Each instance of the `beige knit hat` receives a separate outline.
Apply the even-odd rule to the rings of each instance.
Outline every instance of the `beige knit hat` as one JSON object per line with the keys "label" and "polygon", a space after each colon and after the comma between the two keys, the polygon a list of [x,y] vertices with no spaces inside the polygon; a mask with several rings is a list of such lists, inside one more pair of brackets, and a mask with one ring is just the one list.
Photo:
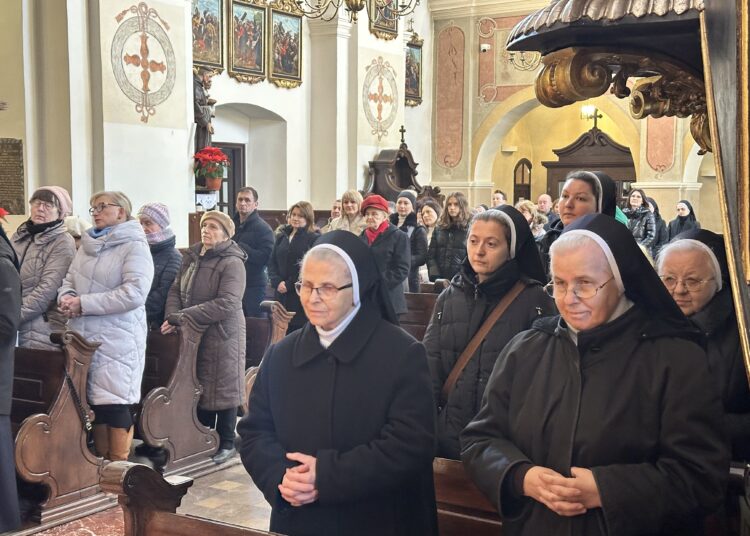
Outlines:
{"label": "beige knit hat", "polygon": [[235,233],[235,227],[234,223],[230,217],[226,214],[222,212],[216,210],[212,210],[204,213],[200,221],[201,228],[205,220],[209,219],[213,219],[217,221],[223,228],[227,234],[229,238],[232,238]]}

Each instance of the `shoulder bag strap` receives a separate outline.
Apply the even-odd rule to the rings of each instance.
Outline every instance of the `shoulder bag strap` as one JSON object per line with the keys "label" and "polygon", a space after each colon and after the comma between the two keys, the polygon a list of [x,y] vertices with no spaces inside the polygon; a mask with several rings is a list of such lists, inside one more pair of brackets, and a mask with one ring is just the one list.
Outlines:
{"label": "shoulder bag strap", "polygon": [[519,280],[503,297],[486,320],[475,334],[459,357],[444,384],[441,391],[441,406],[445,405],[459,377],[470,360],[495,324],[504,313],[510,305],[523,290],[527,286]]}

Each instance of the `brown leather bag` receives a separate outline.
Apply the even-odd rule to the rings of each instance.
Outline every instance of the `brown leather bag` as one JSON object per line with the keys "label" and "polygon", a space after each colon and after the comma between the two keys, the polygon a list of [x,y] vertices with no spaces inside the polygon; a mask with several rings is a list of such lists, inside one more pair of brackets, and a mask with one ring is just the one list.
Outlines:
{"label": "brown leather bag", "polygon": [[488,333],[514,300],[519,296],[526,286],[523,282],[518,281],[503,297],[482,325],[469,342],[467,346],[461,354],[447,378],[441,390],[441,407],[444,407],[459,377],[471,358],[476,352],[479,347],[486,337]]}

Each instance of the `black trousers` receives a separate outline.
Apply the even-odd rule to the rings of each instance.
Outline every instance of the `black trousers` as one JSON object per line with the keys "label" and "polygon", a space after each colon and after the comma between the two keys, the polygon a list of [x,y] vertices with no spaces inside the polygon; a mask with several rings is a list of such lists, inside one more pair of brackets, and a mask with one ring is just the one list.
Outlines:
{"label": "black trousers", "polygon": [[20,518],[14,456],[14,446],[9,415],[0,415],[0,496],[3,500],[0,500],[0,534],[18,528],[21,523]]}
{"label": "black trousers", "polygon": [[235,431],[237,416],[237,407],[215,411],[199,409],[197,409],[197,415],[199,420],[203,425],[216,430],[220,438],[220,449],[231,449],[234,445]]}
{"label": "black trousers", "polygon": [[260,304],[263,300],[265,295],[266,285],[262,286],[252,286],[246,287],[242,302],[244,315],[247,317],[260,317],[264,316],[260,308]]}

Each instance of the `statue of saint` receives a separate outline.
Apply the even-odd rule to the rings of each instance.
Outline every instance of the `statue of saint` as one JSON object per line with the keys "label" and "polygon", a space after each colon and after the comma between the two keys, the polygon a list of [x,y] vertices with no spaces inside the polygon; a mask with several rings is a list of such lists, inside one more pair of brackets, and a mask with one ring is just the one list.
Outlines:
{"label": "statue of saint", "polygon": [[195,153],[204,148],[211,145],[211,139],[213,132],[213,126],[211,122],[213,112],[207,91],[207,87],[210,87],[211,79],[213,74],[210,70],[203,68],[199,68],[198,73],[193,75],[194,102],[194,122],[197,124],[195,138]]}

